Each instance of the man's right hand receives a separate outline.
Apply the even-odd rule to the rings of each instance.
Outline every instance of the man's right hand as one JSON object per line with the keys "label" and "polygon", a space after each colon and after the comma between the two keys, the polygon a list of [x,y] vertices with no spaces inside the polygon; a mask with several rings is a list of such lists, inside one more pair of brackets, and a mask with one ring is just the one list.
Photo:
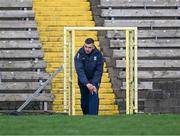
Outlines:
{"label": "man's right hand", "polygon": [[89,83],[86,85],[90,92],[93,94],[93,92],[97,93],[97,90],[95,86]]}

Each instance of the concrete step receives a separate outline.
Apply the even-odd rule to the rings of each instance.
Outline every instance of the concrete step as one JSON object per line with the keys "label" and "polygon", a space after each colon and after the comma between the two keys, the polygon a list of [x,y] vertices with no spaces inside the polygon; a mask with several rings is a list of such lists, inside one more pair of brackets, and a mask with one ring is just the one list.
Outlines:
{"label": "concrete step", "polygon": [[[101,83],[100,90],[102,89],[104,90],[106,89],[106,92],[108,92],[108,90],[111,90],[112,89],[112,87],[109,87],[109,85],[104,85],[108,87],[105,87],[103,85],[108,83]],[[64,88],[63,84],[62,87],[61,86],[59,86],[57,84],[53,83],[53,87],[52,88],[53,90],[59,90],[60,89],[60,90],[63,90]],[[76,89],[79,90],[79,86],[78,85],[75,86]],[[59,91],[56,91],[57,92],[59,93]],[[54,87],[54,86],[56,86]],[[54,91],[55,92],[55,91]],[[78,92],[79,92],[79,91]]]}
{"label": "concrete step", "polygon": [[36,11],[36,16],[43,15],[49,15],[53,16],[51,15],[58,16],[79,16],[83,15],[84,17],[84,15],[88,16],[92,16],[92,12],[90,11],[45,11],[47,12],[41,11]]}
{"label": "concrete step", "polygon": [[[140,39],[138,41],[138,47],[141,48],[171,48],[178,47],[179,49],[180,45],[179,46],[180,39],[172,39],[168,38],[166,39],[145,39],[147,40],[143,39],[144,40]],[[120,48],[125,47],[125,40],[110,40],[110,47],[113,48]]]}
{"label": "concrete step", "polygon": [[92,21],[93,19],[93,17],[91,16],[83,15],[71,16],[73,15],[70,16],[62,15],[58,17],[54,16],[46,15],[36,15],[35,19],[37,20],[35,21],[43,21],[41,22],[48,21]]}
{"label": "concrete step", "polygon": [[[64,47],[64,41],[58,42],[53,42],[49,41],[51,42],[43,42],[43,46],[48,47]],[[85,45],[84,44],[84,41],[78,41],[76,40],[75,44],[81,46]],[[94,45],[95,44],[97,46],[101,45],[100,44],[99,41],[95,41]],[[51,30],[50,29],[50,31],[51,31]],[[54,31],[54,30],[53,29],[53,31]]]}
{"label": "concrete step", "polygon": [[[65,86],[63,84],[55,83],[52,85],[52,88],[63,88]],[[107,89],[112,87],[111,83],[101,83],[101,85],[103,88],[107,88]],[[79,87],[76,83],[76,88],[80,88]]]}
{"label": "concrete step", "polygon": [[[143,58],[154,59],[152,58],[159,59],[171,59],[169,58],[174,59],[172,58],[176,59],[180,58],[180,47],[178,50],[177,48],[173,49],[168,48],[164,49],[158,48],[160,49],[138,49],[138,58]],[[125,52],[127,51],[123,50],[113,50],[113,57],[116,58],[125,58],[126,54],[125,56],[126,53]]]}
{"label": "concrete step", "polygon": [[[54,90],[54,92],[57,92],[58,94],[60,92],[63,90],[63,82],[60,83],[58,82],[52,82],[54,86],[52,88]],[[106,91],[108,91],[108,90],[112,90],[112,88],[111,85],[109,85],[110,82],[101,82],[101,86],[100,86],[100,89],[103,89],[105,93]],[[76,89],[79,90],[79,86],[78,85],[76,85]],[[106,87],[103,86],[104,84],[107,84],[107,85],[105,85]],[[59,86],[59,84],[62,84],[62,86]],[[75,82],[77,84],[77,82]],[[56,91],[55,91],[56,90]]]}
{"label": "concrete step", "polygon": [[[45,36],[41,35],[40,38],[41,41],[63,41],[64,38],[59,36],[52,36],[54,35],[50,36]],[[83,37],[75,37],[75,40],[78,41],[85,41],[86,38],[89,38],[89,36],[84,36],[85,37],[81,36]],[[97,36],[90,36],[92,38],[97,41],[98,40]]]}
{"label": "concrete step", "polygon": [[[64,77],[64,73],[62,72],[61,72],[55,77],[58,78]],[[109,78],[109,73],[103,73],[103,76]],[[75,75],[75,79],[77,76],[78,75]],[[60,67],[59,64],[58,66]],[[68,71],[67,70],[67,72],[68,72]],[[67,76],[68,76],[68,75],[67,74]]]}
{"label": "concrete step", "polygon": [[37,7],[33,7],[33,10],[38,11],[44,11],[42,12],[51,11],[78,11],[76,10],[86,11],[90,10],[90,7],[86,6],[71,7],[66,6],[68,7],[47,7],[49,6],[45,7],[41,7],[35,6]]}
{"label": "concrete step", "polygon": [[[109,111],[114,110],[118,110],[118,106],[116,105],[99,105],[99,110],[104,110],[108,111],[111,110]],[[63,108],[64,110],[63,105],[53,105],[53,110],[56,110],[54,109],[59,110],[63,110]],[[81,109],[80,105],[76,105],[75,108],[77,110],[81,110]],[[67,106],[67,108],[68,108],[68,107]]]}
{"label": "concrete step", "polygon": [[[111,88],[106,88],[102,86],[100,86],[100,90],[99,88],[98,92],[103,94],[108,93],[106,94],[113,93],[113,89]],[[52,89],[51,92],[55,94],[63,94],[64,93],[64,89],[63,88],[61,89]],[[76,87],[76,91],[75,89],[76,93],[80,94],[80,90],[79,87]],[[102,84],[103,84],[103,83],[102,82]]]}
{"label": "concrete step", "polygon": [[34,6],[35,8],[40,6],[45,7],[77,7],[82,6],[89,7],[90,5],[90,3],[88,2],[68,2],[70,1],[63,2],[59,1],[58,4],[55,2],[42,2],[44,1],[40,2],[36,2],[36,0],[33,4],[33,8]]}
{"label": "concrete step", "polygon": [[[115,100],[115,95],[113,94],[99,94],[99,98],[102,99],[113,99],[114,98]],[[63,98],[65,96],[62,94],[54,94],[56,100],[57,99],[58,100]],[[80,94],[76,94],[76,98],[80,98]]]}
{"label": "concrete step", "polygon": [[106,0],[101,0],[101,6],[106,7],[125,7],[127,8],[132,7],[130,8],[135,7],[133,8],[141,7],[145,8],[146,7],[164,7],[162,8],[167,7],[165,8],[170,7],[177,7],[179,5],[179,1],[175,0],[167,1],[151,1],[135,0],[127,2],[127,0],[119,0],[121,1],[115,0],[108,1]]}
{"label": "concrete step", "polygon": [[15,19],[22,18],[31,18],[35,17],[34,11],[32,10],[0,10],[0,18],[4,18],[2,19],[9,18],[17,18]]}
{"label": "concrete step", "polygon": [[[47,36],[43,37],[40,36],[41,43],[42,42],[64,42],[63,38],[61,37],[45,37]],[[77,41],[83,43],[81,44],[82,46],[86,38],[89,38],[89,36],[86,36],[82,38],[78,38],[78,37],[74,39]],[[97,39],[97,38],[96,37],[96,39]]]}
{"label": "concrete step", "polygon": [[[63,76],[60,77],[56,78],[55,77],[52,81],[52,83],[58,83],[62,84],[64,79],[63,80]],[[101,81],[102,83],[106,83],[110,82],[110,78],[106,76],[102,76],[102,80]]]}
{"label": "concrete step", "polygon": [[[64,74],[63,71],[57,75],[54,79],[58,79],[58,80],[54,80],[54,82],[56,82],[58,83],[61,82],[64,76]],[[104,72],[102,77],[105,80],[109,79],[109,73],[108,72]],[[77,75],[75,70],[75,74],[74,77],[75,79],[77,79]],[[69,78],[70,75],[69,75],[69,73],[66,74],[66,77]],[[67,71],[68,72],[68,71]]]}
{"label": "concrete step", "polygon": [[[138,68],[139,68],[155,69],[155,68],[157,69],[166,70],[170,69],[169,70],[174,68],[175,69],[180,68],[180,61],[178,60],[172,60],[174,59],[170,60],[168,59],[164,60],[166,59],[160,60],[161,59],[157,60],[138,60]],[[116,60],[116,67],[119,68],[123,68],[127,67],[125,65],[125,60]]]}
{"label": "concrete step", "polygon": [[[49,69],[53,69],[49,71],[53,71],[58,69],[56,68],[58,68],[65,62],[61,61],[63,62],[56,62],[58,63],[52,62],[48,62],[47,60],[47,69],[46,67],[47,71]],[[104,74],[105,73],[109,73],[108,72],[106,69],[107,69],[107,66],[105,64],[104,67],[105,68],[106,68],[105,70],[104,68]],[[69,69],[69,66],[66,67]]]}
{"label": "concrete step", "polygon": [[43,58],[43,54],[44,55],[42,50],[0,50],[0,56],[1,60],[3,58]]}
{"label": "concrete step", "polygon": [[32,0],[26,0],[22,2],[21,0],[1,0],[0,3],[0,7],[6,8],[4,7],[8,8],[12,8],[17,7],[15,8],[20,7],[26,8],[25,7],[27,8],[28,6],[29,8],[32,7]]}
{"label": "concrete step", "polygon": [[38,49],[42,48],[42,44],[38,41],[37,40],[33,41],[23,40],[3,40],[5,41],[0,41],[0,49],[17,49],[15,50],[22,49]]}
{"label": "concrete step", "polygon": [[[168,71],[166,70],[162,71],[162,69],[159,71],[138,71],[138,78],[141,80],[156,80],[154,79],[159,80],[159,79],[163,80],[161,79],[168,80],[174,80],[172,79],[176,80],[179,80],[180,78],[180,71],[172,71],[168,70]],[[120,72],[119,74],[119,78],[121,79],[125,79],[126,76],[125,72]]]}
{"label": "concrete step", "polygon": [[[62,2],[73,2],[70,0],[52,0],[54,1],[50,0],[36,0],[35,2],[39,3],[40,2],[44,3],[47,2],[49,3],[54,2],[52,3],[57,2],[55,3]],[[87,2],[89,0],[75,0],[77,1],[72,1],[75,2]]]}
{"label": "concrete step", "polygon": [[[63,47],[53,47],[55,48],[49,47],[43,47],[44,51],[47,52],[55,52],[64,53],[64,49],[61,48]],[[80,47],[75,47],[75,52],[76,52],[83,46],[78,46]],[[67,49],[67,54],[69,51],[69,49]],[[98,47],[96,48],[100,50],[100,48]],[[52,59],[53,59],[53,58],[52,57]]]}
{"label": "concrete step", "polygon": [[[163,39],[168,38],[166,39],[175,38],[177,39],[179,36],[180,38],[180,30],[176,29],[172,30],[174,29],[163,29],[161,30],[138,30],[138,37],[139,41],[141,39]],[[120,39],[125,39],[125,32],[118,32],[108,31],[107,33],[107,37],[111,39],[115,38],[119,39],[122,38]]]}
{"label": "concrete step", "polygon": [[[64,62],[57,62],[55,63],[49,63],[47,64],[47,68],[59,68],[62,64]],[[46,54],[50,57],[53,56],[51,57],[55,56],[53,57],[58,57],[61,56],[59,54],[55,54],[58,55],[59,55],[59,56],[51,55],[53,54],[47,53],[45,53],[46,56]],[[107,68],[106,62],[104,65],[104,68]],[[63,57],[63,56],[62,54],[61,57]]]}
{"label": "concrete step", "polygon": [[[52,73],[56,71],[58,69],[52,68],[47,68],[49,69],[45,69],[50,73]],[[106,67],[105,69],[104,67],[103,72],[107,73],[108,71]],[[46,62],[48,62],[47,60]],[[62,60],[62,62],[63,62],[63,61]]]}
{"label": "concrete step", "polygon": [[[55,27],[59,27],[72,26],[95,26],[95,22],[93,21],[77,21],[79,22],[75,21],[53,21],[55,22],[49,21],[45,21],[41,22],[38,22],[38,26],[42,27],[46,27],[50,26],[53,27],[51,26]],[[0,23],[1,25],[1,21]]]}
{"label": "concrete step", "polygon": [[0,67],[1,71],[3,69],[7,70],[11,69],[16,70],[14,69],[18,70],[16,69],[21,70],[23,70],[28,69],[26,70],[30,69],[28,70],[35,69],[42,69],[46,68],[46,64],[45,61],[41,60],[36,62],[37,61],[12,61],[8,60],[10,61],[0,61]]}
{"label": "concrete step", "polygon": [[[97,32],[95,31],[76,31],[75,33],[76,37],[82,37],[87,36],[91,37],[92,35],[96,40],[97,38]],[[63,36],[64,35],[64,31],[49,31],[51,32],[47,31],[40,31],[40,35],[43,37],[44,36],[49,36],[53,37],[54,35],[54,37],[59,36]]]}
{"label": "concrete step", "polygon": [[176,9],[102,9],[101,14],[102,17],[124,17],[122,18],[126,17],[135,18],[135,17],[137,18],[154,17],[152,18],[157,17],[179,17],[180,15],[178,10]]}
{"label": "concrete step", "polygon": [[[7,93],[15,92],[13,93],[20,92],[18,93],[25,91],[23,92],[27,92],[27,93],[31,91],[32,92],[33,92],[39,88],[41,86],[39,82],[1,82],[0,85],[0,90],[2,94],[2,92]],[[42,90],[49,90],[51,89],[50,85],[48,85]]]}
{"label": "concrete step", "polygon": [[19,29],[17,28],[22,29],[23,27],[23,29],[27,28],[31,28],[36,29],[37,28],[36,23],[35,21],[16,21],[12,20],[10,21],[2,20],[4,21],[0,21],[0,29],[13,29],[11,28],[15,29]]}
{"label": "concrete step", "polygon": [[17,79],[17,81],[26,82],[24,81],[34,82],[35,79],[36,81],[39,80],[47,79],[49,76],[47,73],[43,72],[38,72],[40,73],[36,72],[21,72],[11,71],[9,72],[0,72],[1,78],[1,80],[8,80],[10,83],[10,81],[13,82],[11,81],[15,82]]}
{"label": "concrete step", "polygon": [[[119,111],[117,110],[109,110],[111,111],[100,110],[98,114],[98,115],[103,116],[108,116],[119,115]],[[75,115],[80,116],[78,115],[83,115],[82,111],[80,110],[76,110]],[[63,109],[59,110],[55,111],[58,113],[64,112],[63,111]]]}
{"label": "concrete step", "polygon": [[[98,115],[107,115],[105,116],[110,115],[119,115],[119,111],[118,110],[104,111],[101,110],[101,112],[100,110]],[[74,114],[79,115],[83,115],[82,111],[76,111],[76,113]]]}
{"label": "concrete step", "polygon": [[15,40],[20,39],[38,39],[39,37],[39,33],[36,31],[0,31],[0,39],[17,39]]}
{"label": "concrete step", "polygon": [[[49,63],[62,63],[64,60],[64,58],[53,58],[45,57],[44,59]],[[68,62],[70,61],[68,60],[67,60]],[[53,50],[52,53],[54,52]],[[45,48],[44,50],[46,50]],[[61,51],[60,53],[62,53]],[[51,52],[51,51],[50,50],[50,52]],[[68,58],[67,57],[67,59],[68,59]]]}
{"label": "concrete step", "polygon": [[112,20],[114,21],[110,20],[105,20],[104,22],[104,26],[109,27],[132,27],[147,28],[178,28],[180,23],[180,20]]}
{"label": "concrete step", "polygon": [[[100,105],[110,105],[115,104],[115,100],[113,99],[100,99],[99,103],[100,101]],[[53,103],[55,105],[63,105],[64,101],[62,100],[54,100]],[[78,105],[80,105],[81,101],[80,103],[80,99],[76,99],[75,103]]]}
{"label": "concrete step", "polygon": [[[141,83],[138,83],[138,90],[152,90],[153,88],[153,82],[151,81],[147,82],[149,81],[145,82],[142,82],[138,81]],[[125,90],[126,88],[126,82],[123,82],[123,85],[121,87],[122,90]]]}
{"label": "concrete step", "polygon": [[[24,101],[31,95],[33,94],[24,94],[10,93],[9,94],[5,93],[1,93],[0,96],[0,101],[3,102],[11,101],[15,102],[20,101]],[[35,97],[34,97],[32,101],[53,101],[53,95],[49,93],[47,94],[41,94]]]}

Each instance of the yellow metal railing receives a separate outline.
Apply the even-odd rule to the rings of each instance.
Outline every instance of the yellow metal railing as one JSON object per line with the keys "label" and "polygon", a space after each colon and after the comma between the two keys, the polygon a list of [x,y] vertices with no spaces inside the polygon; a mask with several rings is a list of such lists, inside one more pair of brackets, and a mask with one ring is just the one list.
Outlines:
{"label": "yellow metal railing", "polygon": [[[78,31],[106,31],[110,30],[117,31],[121,31],[125,32],[126,46],[126,114],[129,114],[138,113],[138,68],[137,63],[138,59],[137,50],[137,28],[135,27],[64,27],[64,108],[66,113],[67,107],[69,108],[68,111],[69,115],[76,115],[75,110],[75,80],[76,82],[75,75],[74,61],[75,51],[75,32]],[[67,57],[67,52],[69,52],[69,57]],[[69,96],[69,99],[67,99],[67,96]],[[69,66],[66,65],[69,64]]]}

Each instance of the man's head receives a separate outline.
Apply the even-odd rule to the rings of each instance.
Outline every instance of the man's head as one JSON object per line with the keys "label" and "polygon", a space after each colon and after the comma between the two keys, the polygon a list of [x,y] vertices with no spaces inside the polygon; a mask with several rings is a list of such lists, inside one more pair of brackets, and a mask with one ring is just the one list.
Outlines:
{"label": "man's head", "polygon": [[94,40],[92,38],[88,38],[85,40],[84,49],[84,50],[86,54],[90,54],[93,50],[95,48],[94,44]]}

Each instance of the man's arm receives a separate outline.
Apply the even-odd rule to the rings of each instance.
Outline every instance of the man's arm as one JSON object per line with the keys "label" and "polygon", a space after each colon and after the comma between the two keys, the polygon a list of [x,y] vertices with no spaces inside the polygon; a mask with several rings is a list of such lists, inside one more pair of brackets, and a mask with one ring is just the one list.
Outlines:
{"label": "man's arm", "polygon": [[82,84],[86,86],[89,82],[85,74],[82,61],[80,55],[80,53],[77,53],[74,60],[75,60],[75,67],[78,77],[78,78]]}
{"label": "man's arm", "polygon": [[93,86],[94,85],[100,84],[98,83],[100,82],[103,72],[104,60],[102,55],[100,52],[100,56],[99,54],[96,70],[92,81]]}

